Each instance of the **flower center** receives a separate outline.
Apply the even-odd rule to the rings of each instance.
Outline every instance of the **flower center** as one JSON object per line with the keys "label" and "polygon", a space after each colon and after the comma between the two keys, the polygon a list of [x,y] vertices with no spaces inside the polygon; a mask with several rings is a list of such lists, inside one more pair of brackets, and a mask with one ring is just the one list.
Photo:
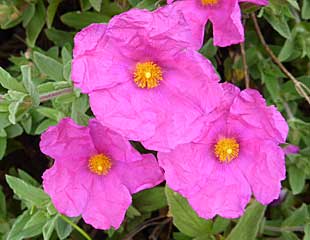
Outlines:
{"label": "flower center", "polygon": [[134,81],[137,85],[138,87],[143,88],[153,88],[158,86],[160,81],[163,80],[162,75],[162,71],[160,67],[152,61],[148,61],[143,63],[138,63],[136,64],[136,68],[134,74]]}
{"label": "flower center", "polygon": [[89,159],[88,166],[89,170],[93,173],[97,174],[98,175],[107,175],[112,165],[110,158],[103,154],[98,154],[93,156]]}
{"label": "flower center", "polygon": [[237,139],[231,138],[223,138],[219,140],[218,141],[214,148],[214,153],[221,163],[225,162],[228,163],[234,159],[238,157],[239,151],[239,145],[236,140]]}
{"label": "flower center", "polygon": [[201,0],[202,5],[206,6],[207,5],[214,5],[218,3],[218,0]]}

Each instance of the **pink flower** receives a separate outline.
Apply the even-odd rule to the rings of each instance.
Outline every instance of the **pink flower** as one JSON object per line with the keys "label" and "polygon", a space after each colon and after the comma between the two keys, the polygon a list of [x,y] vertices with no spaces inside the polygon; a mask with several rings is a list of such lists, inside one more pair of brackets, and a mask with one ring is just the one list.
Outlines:
{"label": "pink flower", "polygon": [[40,147],[43,153],[55,159],[53,167],[45,171],[43,175],[43,185],[44,189],[50,196],[54,205],[59,212],[71,217],[82,215],[84,221],[99,229],[108,229],[111,227],[118,228],[124,218],[125,213],[131,202],[131,194],[135,193],[141,190],[152,187],[163,181],[163,176],[154,156],[151,154],[140,155],[123,137],[103,126],[95,119],[89,121],[89,127],[79,126],[74,123],[71,119],[65,118],[56,126],[50,127],[41,137]]}
{"label": "pink flower", "polygon": [[300,150],[301,149],[297,146],[292,144],[290,144],[286,145],[283,149],[284,153],[287,155],[294,154],[298,154]]}
{"label": "pink flower", "polygon": [[168,153],[158,153],[159,164],[165,170],[165,176],[168,186],[185,196],[191,205],[201,217],[208,219],[213,218],[216,214],[228,218],[236,218],[242,214],[253,192],[257,200],[263,204],[267,204],[278,198],[281,190],[281,182],[285,177],[285,164],[283,151],[278,145],[285,142],[288,131],[288,126],[284,119],[274,106],[267,107],[264,98],[255,90],[248,89],[241,91],[236,87],[230,84],[222,84],[225,91],[222,105],[210,114],[208,114],[204,131],[198,138],[189,143],[177,146],[174,150]]}
{"label": "pink flower", "polygon": [[81,88],[82,92],[89,94],[92,111],[101,123],[131,140],[141,141],[145,147],[155,150],[168,151],[181,143],[189,142],[199,134],[203,125],[203,113],[212,111],[220,101],[223,92],[219,82],[219,78],[210,62],[197,52],[186,47],[189,42],[181,40],[191,31],[185,31],[186,27],[183,16],[172,10],[170,16],[167,12],[171,7],[152,12],[135,9],[115,17],[110,21],[109,25],[101,24],[94,24],[84,29],[76,35],[75,40],[72,76],[75,86]]}
{"label": "pink flower", "polygon": [[[214,45],[218,46],[223,47],[239,43],[244,41],[244,31],[243,26],[241,20],[241,13],[239,5],[239,2],[250,2],[259,5],[267,5],[269,0],[198,0],[181,0],[174,3],[176,6],[175,8],[180,10],[183,12],[188,23],[191,23],[192,32],[199,43],[195,42],[195,46],[202,46],[204,34],[205,25],[209,19],[212,23],[213,29]],[[168,0],[168,4],[174,1],[172,0]]]}

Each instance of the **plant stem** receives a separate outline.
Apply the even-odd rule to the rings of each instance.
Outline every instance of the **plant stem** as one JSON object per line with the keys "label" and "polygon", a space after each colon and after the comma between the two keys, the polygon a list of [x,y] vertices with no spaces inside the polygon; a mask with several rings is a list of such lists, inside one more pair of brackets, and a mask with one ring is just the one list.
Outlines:
{"label": "plant stem", "polygon": [[73,92],[73,88],[71,86],[70,88],[66,88],[62,89],[46,94],[41,95],[40,98],[40,102],[44,102],[52,99],[57,97],[69,94]]}
{"label": "plant stem", "polygon": [[[60,96],[63,96],[69,94],[73,92],[73,88],[72,87],[68,87],[70,88],[67,88],[56,90],[52,92],[45,94],[40,95],[40,102],[45,102]],[[1,95],[0,93],[0,103],[5,100],[5,99],[4,95]]]}
{"label": "plant stem", "polygon": [[306,99],[306,100],[310,105],[310,98],[308,94],[306,93],[305,88],[308,92],[309,91],[307,87],[302,83],[295,78],[285,67],[275,55],[271,49],[270,49],[265,40],[263,36],[256,17],[255,13],[252,13],[251,16],[254,24],[255,30],[259,38],[259,39],[265,50],[271,58],[273,61],[281,70],[294,84],[297,92]]}
{"label": "plant stem", "polygon": [[292,231],[299,232],[304,232],[304,227],[300,226],[292,227],[280,227],[268,226],[264,226],[264,229],[269,231],[278,232]]}
{"label": "plant stem", "polygon": [[59,216],[66,222],[69,224],[83,236],[86,238],[84,239],[91,240],[93,239],[81,228],[76,224],[69,219],[69,218],[65,216],[60,214]]}

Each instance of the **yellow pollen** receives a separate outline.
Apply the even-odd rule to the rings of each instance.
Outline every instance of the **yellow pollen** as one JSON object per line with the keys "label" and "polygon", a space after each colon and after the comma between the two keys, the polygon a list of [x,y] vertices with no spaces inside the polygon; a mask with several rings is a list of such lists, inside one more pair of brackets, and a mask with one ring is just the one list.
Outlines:
{"label": "yellow pollen", "polygon": [[223,138],[219,140],[218,141],[215,145],[214,150],[215,155],[219,160],[222,163],[226,162],[227,163],[238,157],[239,151],[239,145],[236,140],[237,139],[231,138]]}
{"label": "yellow pollen", "polygon": [[201,0],[202,5],[206,5],[204,6],[209,5],[214,5],[218,3],[218,0]]}
{"label": "yellow pollen", "polygon": [[136,68],[134,74],[134,81],[137,85],[138,87],[143,88],[153,88],[158,86],[160,81],[163,80],[161,68],[158,65],[151,61],[149,61],[142,63],[138,63],[136,64]]}
{"label": "yellow pollen", "polygon": [[98,175],[107,175],[112,165],[110,158],[103,154],[98,154],[93,156],[89,159],[88,166],[89,170],[93,173],[97,174]]}

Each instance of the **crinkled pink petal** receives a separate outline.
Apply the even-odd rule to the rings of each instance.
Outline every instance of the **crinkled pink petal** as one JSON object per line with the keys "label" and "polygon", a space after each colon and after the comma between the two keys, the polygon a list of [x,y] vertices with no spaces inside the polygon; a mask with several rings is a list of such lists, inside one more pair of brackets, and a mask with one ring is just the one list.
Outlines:
{"label": "crinkled pink petal", "polygon": [[92,225],[95,229],[102,229],[106,230],[113,227],[117,230],[124,219],[126,211],[131,203],[131,196],[128,190],[120,181],[118,177],[115,173],[110,172],[106,177],[96,176],[93,181],[89,190],[91,193],[87,202],[87,205],[82,213],[82,216],[85,222]]}
{"label": "crinkled pink petal", "polygon": [[[67,163],[63,164],[63,162],[57,161],[52,168],[45,171],[43,175],[43,185],[44,191],[48,193],[51,198],[54,205],[57,210],[61,213],[71,217],[75,217],[80,215],[84,210],[84,209],[87,204],[89,197],[92,193],[90,188],[91,184],[92,178],[91,174],[89,173],[86,165],[86,161],[83,161],[84,164],[79,164],[75,161],[71,161],[71,163]],[[79,165],[79,168],[75,167]],[[70,169],[70,164],[72,167]]]}
{"label": "crinkled pink petal", "polygon": [[131,46],[134,43],[137,36],[143,36],[147,41],[152,40],[156,40],[158,44],[163,44],[168,39],[174,42],[177,47],[186,47],[191,46],[194,39],[189,27],[189,23],[184,18],[182,12],[177,9],[174,5],[159,8],[152,12],[140,9],[132,9],[114,17],[110,20],[107,31],[109,36],[113,38],[121,41]]}
{"label": "crinkled pink petal", "polygon": [[239,0],[239,2],[248,2],[258,5],[262,5],[263,6],[268,5],[269,1],[267,0]]}
{"label": "crinkled pink petal", "polygon": [[[164,8],[170,7],[172,6],[178,11],[182,12],[189,27],[192,35],[192,39],[191,43],[193,48],[197,50],[201,48],[203,44],[204,37],[205,25],[206,24],[208,19],[207,16],[207,12],[201,7],[193,1],[191,0],[185,0],[183,1],[176,1],[172,4],[167,6],[161,7]],[[172,3],[172,1],[168,1],[168,4]]]}
{"label": "crinkled pink petal", "polygon": [[206,156],[210,154],[206,145],[202,144],[197,144],[189,143],[187,144],[178,145],[175,149],[170,152],[158,152],[157,158],[158,156],[159,165],[164,169],[165,173],[165,178],[167,183],[169,187],[178,192],[184,195],[190,195],[198,190],[204,186],[200,185],[204,182],[205,176],[207,176],[212,168],[213,162],[206,161]]}
{"label": "crinkled pink petal", "polygon": [[97,45],[102,37],[104,36],[106,30],[107,24],[101,24],[95,23],[86,27],[76,34],[74,38],[74,45],[73,56],[74,58],[84,54],[86,54],[90,52],[95,49],[96,49]]}
{"label": "crinkled pink petal", "polygon": [[[205,181],[200,184],[204,187],[188,197],[189,202],[199,216],[207,219],[211,219],[217,214],[226,218],[236,218],[241,216],[244,212],[245,208],[251,197],[251,189],[247,181],[238,167],[237,164],[222,164],[215,161],[210,172],[206,177]],[[212,159],[205,159],[210,163]]]}
{"label": "crinkled pink petal", "polygon": [[262,142],[253,140],[253,141],[247,143],[246,149],[248,157],[240,160],[239,166],[242,170],[248,181],[257,200],[263,204],[268,204],[274,200],[278,198],[281,190],[281,180],[285,179],[285,161],[284,154],[283,150],[272,141],[266,141]]}
{"label": "crinkled pink petal", "polygon": [[[133,81],[126,84],[121,84],[109,89],[92,92],[90,95],[90,101],[91,107],[96,117],[102,124],[111,128],[129,139],[134,140],[141,141],[153,150],[159,150],[166,151],[174,147],[178,144],[189,141],[198,135],[202,126],[202,122],[198,121],[202,114],[201,110],[191,102],[183,97],[175,95],[163,84],[153,89],[139,89]],[[153,145],[147,144],[151,141]]]}
{"label": "crinkled pink petal", "polygon": [[285,142],[286,137],[288,133],[288,126],[285,120],[281,114],[274,106],[267,107],[265,101],[258,91],[251,89],[246,89],[240,93],[238,97],[236,97],[232,105],[230,110],[232,121],[236,121],[239,123],[243,124],[244,128],[252,128],[251,133],[259,138],[266,138],[271,139],[276,142],[281,143]]}
{"label": "crinkled pink petal", "polygon": [[155,157],[151,154],[143,154],[141,160],[129,162],[115,162],[114,167],[113,165],[114,170],[120,178],[122,182],[129,190],[131,194],[133,194],[139,191],[155,186],[164,180],[163,171],[160,169]]}
{"label": "crinkled pink petal", "polygon": [[[76,165],[72,163],[79,159],[88,158],[92,155],[97,153],[89,133],[89,129],[86,127],[80,126],[73,122],[73,120],[68,118],[64,118],[59,122],[57,126],[53,126],[48,128],[48,130],[41,135],[40,148],[43,153],[55,159],[60,161],[64,164],[72,165],[73,169]],[[72,161],[68,161],[69,158]]]}
{"label": "crinkled pink petal", "polygon": [[298,154],[300,150],[301,149],[297,146],[292,144],[290,144],[288,145],[284,147],[283,146],[283,150],[285,154],[285,155],[294,154]]}
{"label": "crinkled pink petal", "polygon": [[92,118],[89,122],[90,134],[93,140],[93,142],[98,152],[103,153],[110,157],[112,159],[116,161],[127,162],[142,160],[142,155],[136,150],[133,147],[129,142],[129,141],[117,133],[106,127],[100,124],[98,120]]}
{"label": "crinkled pink petal", "polygon": [[237,0],[231,0],[227,1],[220,1],[217,7],[213,8],[214,7],[208,7],[208,12],[210,21],[212,22],[213,26],[214,45],[222,47],[225,47],[230,45],[239,43],[244,41],[244,31],[243,26],[241,20],[241,13],[239,5]]}
{"label": "crinkled pink petal", "polygon": [[[176,56],[173,65],[169,66],[169,70],[166,71],[164,76],[165,78],[162,84],[178,95],[186,97],[195,103],[196,105],[201,107],[202,111],[206,114],[212,111],[216,107],[223,101],[223,90],[221,86],[218,82],[220,81],[219,77],[210,61],[197,52],[191,51],[185,51],[180,54]],[[195,69],[194,71],[191,69]]]}

